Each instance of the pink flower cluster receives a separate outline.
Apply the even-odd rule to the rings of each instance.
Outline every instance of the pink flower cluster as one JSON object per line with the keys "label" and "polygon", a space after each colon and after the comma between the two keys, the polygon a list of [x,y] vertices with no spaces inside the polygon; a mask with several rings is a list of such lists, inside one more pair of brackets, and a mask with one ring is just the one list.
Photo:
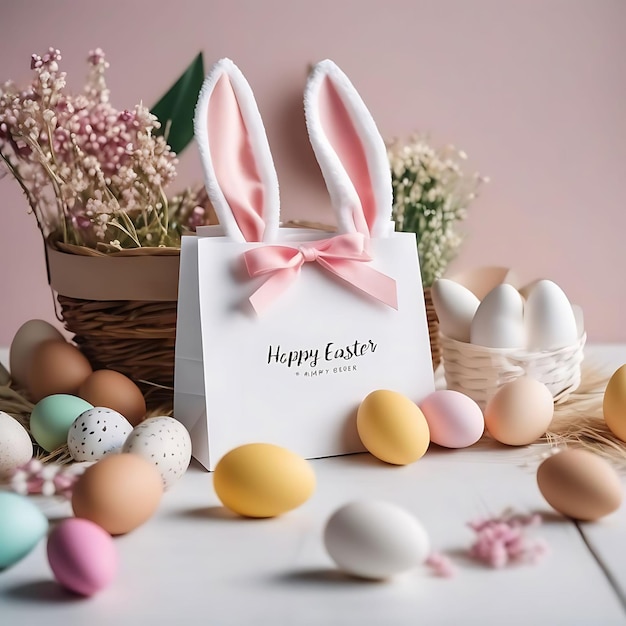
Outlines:
{"label": "pink flower cluster", "polygon": [[[175,178],[177,159],[163,137],[153,135],[161,124],[141,103],[132,110],[117,111],[110,103],[104,74],[109,65],[101,49],[90,52],[88,59],[90,70],[84,92],[77,95],[66,93],[66,73],[59,71],[60,51],[51,48],[44,56],[32,55],[31,66],[36,76],[28,89],[20,90],[10,81],[0,87],[0,158],[21,186],[45,236],[52,234],[65,242],[96,247],[100,241],[107,245],[114,240],[121,247],[172,245],[168,200],[163,190]],[[196,204],[184,208],[191,214]]]}
{"label": "pink flower cluster", "polygon": [[40,494],[45,496],[60,495],[70,499],[73,486],[85,469],[84,465],[79,464],[63,465],[50,463],[45,465],[37,459],[31,459],[30,461],[15,470],[11,478],[11,488],[17,493],[24,495]]}
{"label": "pink flower cluster", "polygon": [[504,516],[470,522],[468,526],[476,533],[477,537],[469,552],[470,556],[494,568],[502,568],[510,564],[525,562],[535,564],[548,552],[547,544],[541,539],[532,539],[527,536],[526,529],[541,525],[541,518],[538,514],[528,516],[503,514]]}

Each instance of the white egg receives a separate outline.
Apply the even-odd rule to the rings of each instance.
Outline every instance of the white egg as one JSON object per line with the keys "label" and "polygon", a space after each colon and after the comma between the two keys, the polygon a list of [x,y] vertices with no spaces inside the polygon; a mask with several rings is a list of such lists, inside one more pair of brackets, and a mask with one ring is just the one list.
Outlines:
{"label": "white egg", "polygon": [[574,344],[579,336],[575,314],[570,303],[562,289],[556,284],[549,280],[540,280],[532,285],[528,292],[525,309],[525,320],[528,337],[528,348],[533,351],[552,350]]}
{"label": "white egg", "polygon": [[479,299],[467,288],[449,279],[437,279],[431,289],[431,294],[439,322],[441,332],[447,337],[463,342],[469,342],[471,322],[480,303]]}
{"label": "white egg", "polygon": [[153,464],[161,475],[166,490],[184,474],[190,464],[192,448],[190,436],[184,425],[173,417],[163,416],[157,416],[145,420],[135,427],[128,437],[123,447],[123,452],[135,454],[141,456]]}
{"label": "white egg", "polygon": [[582,307],[576,304],[572,304],[572,308],[576,322],[576,325],[578,337],[580,337],[584,334],[585,330],[584,321],[584,315]]}
{"label": "white egg", "polygon": [[524,324],[524,305],[523,298],[515,288],[508,284],[500,284],[490,291],[479,305],[472,321],[470,335],[471,343],[492,348],[512,349],[525,347],[526,342],[526,336]]}
{"label": "white egg", "polygon": [[76,418],[69,430],[67,442],[70,454],[75,461],[96,461],[111,453],[119,452],[124,444],[127,437],[132,430],[132,426],[125,417],[116,411],[103,407],[94,407],[83,412]]}
{"label": "white egg", "polygon": [[15,419],[10,415],[0,410],[0,477],[5,477],[11,474],[14,470],[28,462],[33,457],[33,446],[30,436],[24,427]]}
{"label": "white egg", "polygon": [[430,548],[427,533],[419,521],[407,511],[393,504],[387,502],[370,500],[353,502],[345,505],[335,512],[327,522],[324,533],[324,541],[326,549],[339,568],[345,572],[359,577],[378,580],[386,579],[416,567],[426,561]]}

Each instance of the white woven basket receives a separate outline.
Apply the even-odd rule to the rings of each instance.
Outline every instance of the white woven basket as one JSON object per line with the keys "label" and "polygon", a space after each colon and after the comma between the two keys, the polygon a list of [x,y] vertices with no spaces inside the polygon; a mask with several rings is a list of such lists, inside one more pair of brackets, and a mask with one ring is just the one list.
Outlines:
{"label": "white woven basket", "polygon": [[443,335],[440,335],[445,377],[448,389],[459,391],[469,396],[476,401],[483,410],[490,399],[502,385],[524,375],[534,378],[545,384],[552,394],[556,403],[565,401],[570,394],[577,389],[581,381],[581,367],[586,336],[584,333],[576,344],[553,351],[531,352],[523,350],[497,349],[456,341]]}

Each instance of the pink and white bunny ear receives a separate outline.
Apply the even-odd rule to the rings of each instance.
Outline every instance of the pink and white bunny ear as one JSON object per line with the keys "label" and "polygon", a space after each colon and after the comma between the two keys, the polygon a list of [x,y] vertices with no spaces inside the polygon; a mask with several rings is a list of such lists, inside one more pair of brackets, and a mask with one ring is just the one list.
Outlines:
{"label": "pink and white bunny ear", "polygon": [[279,222],[279,193],[277,176],[264,127],[253,93],[246,79],[237,66],[230,59],[222,59],[216,63],[206,77],[199,95],[194,115],[194,129],[203,167],[207,192],[227,236],[236,241],[243,242],[271,241],[275,238]]}
{"label": "pink and white bunny ear", "polygon": [[367,107],[346,75],[331,60],[325,60],[314,66],[305,90],[305,113],[309,137],[328,189],[341,232],[360,232],[366,236],[383,237],[389,234],[393,196],[390,167],[385,144]]}

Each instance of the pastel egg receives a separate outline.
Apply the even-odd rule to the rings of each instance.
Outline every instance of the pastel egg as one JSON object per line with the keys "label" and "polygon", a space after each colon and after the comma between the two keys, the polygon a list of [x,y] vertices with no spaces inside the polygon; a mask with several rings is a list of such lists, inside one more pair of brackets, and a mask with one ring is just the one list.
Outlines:
{"label": "pastel egg", "polygon": [[107,454],[121,450],[127,437],[132,430],[132,426],[125,417],[116,411],[103,407],[94,407],[83,412],[73,422],[68,432],[67,441],[69,453],[75,461],[96,461],[102,458]]}
{"label": "pastel egg", "polygon": [[107,456],[85,470],[73,487],[71,503],[76,517],[88,519],[100,526],[112,535],[120,535],[130,532],[148,520],[158,508],[163,492],[163,487],[160,475],[151,463],[136,455],[122,453]]}
{"label": "pastel egg", "polygon": [[528,337],[528,348],[535,351],[552,350],[575,344],[579,336],[576,317],[571,304],[560,287],[550,280],[538,280],[529,288],[525,306],[525,320]]}
{"label": "pastel egg", "polygon": [[115,577],[118,567],[118,555],[111,535],[95,523],[85,519],[71,518],[59,523],[50,533],[47,544],[47,555],[50,566],[57,581],[67,589],[83,596],[91,596],[108,586]]}
{"label": "pastel egg", "polygon": [[476,402],[468,396],[457,391],[444,389],[435,391],[425,398],[419,405],[428,423],[431,441],[441,446],[452,448],[462,448],[470,446],[477,442],[483,435],[485,423],[482,411]]}
{"label": "pastel egg", "polygon": [[357,429],[361,440],[366,449],[377,458],[390,464],[405,465],[416,461],[422,457],[428,448],[430,441],[429,426],[420,408],[407,397],[397,392],[388,390],[377,390],[370,393],[359,406],[357,413]]}
{"label": "pastel egg", "polygon": [[146,412],[146,405],[144,397],[138,386],[129,378],[119,372],[112,370],[105,369],[95,371],[85,378],[79,388],[77,394],[95,406],[106,407],[121,413],[134,427],[144,419]]}
{"label": "pastel egg", "polygon": [[358,577],[377,580],[384,580],[417,567],[425,561],[429,553],[429,541],[427,533],[419,521],[407,511],[391,503],[379,501],[358,501],[344,505],[332,515],[325,526],[324,535],[324,543],[328,553],[342,571]]}
{"label": "pastel egg", "polygon": [[133,429],[126,439],[123,445],[123,452],[140,455],[154,465],[161,475],[165,490],[174,484],[186,471],[191,460],[192,446],[189,433],[183,424],[174,418],[165,416],[156,416],[145,420]]}
{"label": "pastel egg", "polygon": [[253,443],[240,446],[230,451],[219,460],[213,475],[213,483],[216,494],[225,507],[242,516],[257,518],[275,517],[296,508],[308,500],[314,491],[316,482],[315,474],[310,463],[287,449],[269,443]]}
{"label": "pastel egg", "polygon": [[48,529],[48,520],[38,508],[26,497],[14,493],[0,491],[0,570],[7,568],[14,564],[29,554],[44,536]]}
{"label": "pastel egg", "polygon": [[470,331],[470,342],[474,344],[492,348],[513,349],[525,347],[526,341],[526,333],[524,323],[524,306],[522,297],[512,285],[504,283],[497,286],[488,293],[480,304],[473,318]]}
{"label": "pastel egg", "polygon": [[525,376],[503,385],[495,394],[487,404],[484,415],[486,428],[496,441],[509,445],[518,446],[532,443],[539,439],[546,431],[551,423],[554,412],[554,401],[551,393],[543,383],[529,377]]}
{"label": "pastel egg", "polygon": [[537,473],[537,482],[542,495],[551,506],[563,515],[579,520],[594,521],[616,510],[621,505],[623,498],[623,488],[619,477],[614,469],[603,459],[589,451],[580,449],[566,449],[549,457],[540,464]]}
{"label": "pastel egg", "polygon": [[469,289],[449,279],[438,279],[432,284],[431,293],[441,332],[447,337],[463,342],[470,342],[470,330],[473,317],[480,304],[479,300]]}
{"label": "pastel egg", "polygon": [[31,368],[31,361],[34,350],[43,342],[47,340],[55,340],[61,342],[66,343],[65,339],[61,333],[53,326],[44,320],[37,319],[33,319],[24,323],[18,330],[11,343],[9,354],[9,366],[12,380],[21,388],[27,388],[28,382],[28,373]]}
{"label": "pastel egg", "polygon": [[626,365],[623,365],[615,371],[609,380],[603,398],[603,412],[605,423],[614,435],[623,441],[626,441]]}
{"label": "pastel egg", "polygon": [[50,452],[55,450],[67,442],[68,434],[70,428],[77,417],[86,410],[93,408],[91,404],[79,397],[67,394],[53,394],[39,401],[33,408],[30,419],[30,430],[36,442],[45,450]]}
{"label": "pastel egg", "polygon": [[24,427],[15,419],[10,415],[0,410],[0,479],[10,475],[15,469],[28,462],[33,457],[33,446],[30,436]]}
{"label": "pastel egg", "polygon": [[82,383],[92,371],[90,363],[78,348],[69,343],[52,340],[48,340],[39,344],[33,351],[29,370],[27,374],[27,388],[35,403],[48,395],[63,394],[77,395],[79,388]]}

